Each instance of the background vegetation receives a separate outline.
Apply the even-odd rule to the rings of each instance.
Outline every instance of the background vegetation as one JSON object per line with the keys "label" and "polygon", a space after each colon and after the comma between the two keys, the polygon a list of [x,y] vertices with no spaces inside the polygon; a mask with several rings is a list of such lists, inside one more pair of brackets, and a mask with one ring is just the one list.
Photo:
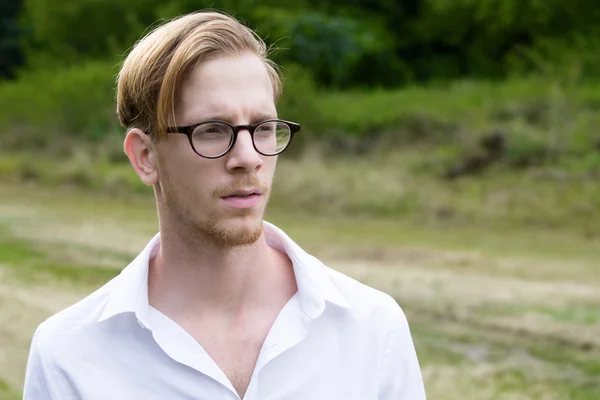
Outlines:
{"label": "background vegetation", "polygon": [[[136,177],[122,151],[124,128],[118,125],[114,109],[114,88],[119,65],[131,46],[152,26],[177,15],[205,8],[221,9],[241,19],[273,46],[272,58],[284,68],[285,86],[279,114],[304,126],[290,149],[280,160],[269,215],[309,249],[347,273],[396,296],[411,320],[431,399],[600,399],[600,314],[598,260],[600,256],[600,135],[600,9],[594,0],[216,0],[2,0],[0,8],[0,354],[0,399],[18,399],[25,359],[32,330],[44,318],[76,300],[118,272],[156,228],[149,191]],[[89,254],[98,254],[98,265],[89,265]]]}
{"label": "background vegetation", "polygon": [[[600,141],[597,131],[600,102],[599,10],[591,0],[572,1],[504,0],[319,1],[299,0],[284,3],[274,1],[122,0],[11,0],[4,3],[1,71],[6,78],[0,82],[0,144],[3,154],[0,173],[7,178],[80,185],[114,191],[144,190],[130,174],[121,148],[123,128],[118,125],[114,113],[114,85],[120,62],[134,42],[161,20],[206,7],[224,10],[243,20],[277,48],[272,57],[284,67],[287,88],[279,105],[281,116],[301,122],[304,128],[287,157],[297,161],[288,173],[297,177],[311,165],[341,165],[338,171],[350,171],[362,178],[348,186],[338,175],[316,192],[306,187],[301,178],[292,180],[298,185],[280,190],[282,202],[293,203],[306,210],[341,211],[370,215],[402,213],[429,220],[433,214],[471,223],[478,211],[465,212],[462,186],[477,193],[473,210],[498,209],[497,219],[526,223],[588,226],[597,220],[598,192],[593,184],[600,171]],[[370,184],[357,170],[345,167],[350,156],[384,164],[381,175]],[[442,206],[423,202],[423,181],[435,192],[448,193]],[[383,186],[388,196],[378,201],[365,194]],[[357,204],[345,204],[350,197]]]}

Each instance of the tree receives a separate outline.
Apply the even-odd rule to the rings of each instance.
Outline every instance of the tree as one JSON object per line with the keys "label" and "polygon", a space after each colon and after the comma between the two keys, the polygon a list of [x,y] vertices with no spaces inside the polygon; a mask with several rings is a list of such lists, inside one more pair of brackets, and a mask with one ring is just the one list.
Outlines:
{"label": "tree", "polygon": [[13,78],[16,68],[23,64],[23,55],[20,46],[20,41],[22,33],[17,19],[22,6],[21,0],[3,0],[0,4],[0,78]]}

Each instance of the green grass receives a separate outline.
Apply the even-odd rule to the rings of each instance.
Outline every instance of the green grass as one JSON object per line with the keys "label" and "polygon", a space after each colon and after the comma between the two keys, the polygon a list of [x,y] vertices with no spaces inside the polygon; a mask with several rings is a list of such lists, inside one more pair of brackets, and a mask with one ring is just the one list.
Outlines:
{"label": "green grass", "polygon": [[[413,225],[436,226],[445,234],[455,228],[470,228],[478,234],[487,229],[504,230],[515,227],[542,231],[558,229],[574,231],[582,241],[596,240],[600,234],[596,228],[600,223],[600,214],[595,212],[600,204],[600,188],[592,177],[553,177],[551,168],[523,173],[500,168],[490,171],[487,175],[450,182],[422,173],[413,173],[409,168],[415,153],[407,151],[381,157],[343,158],[328,160],[308,157],[299,159],[280,158],[270,207],[285,213],[344,218],[350,216],[360,218],[393,219],[395,223],[408,222]],[[66,158],[59,160],[49,157],[0,153],[0,180],[4,182],[28,182],[50,188],[81,188],[105,195],[131,196],[142,195],[152,196],[151,188],[143,186],[128,163],[113,164]],[[561,247],[547,246],[550,252],[560,251]]]}
{"label": "green grass", "polygon": [[491,314],[498,316],[504,316],[521,317],[536,314],[555,321],[563,323],[576,323],[590,325],[594,325],[600,322],[600,310],[594,305],[572,305],[568,307],[553,307],[525,305],[487,305],[483,304],[475,311],[479,314],[483,316]]}
{"label": "green grass", "polygon": [[30,263],[28,262],[43,260],[43,254],[32,248],[32,246],[23,242],[14,242],[0,242],[0,257],[4,263],[13,264]]}
{"label": "green grass", "polygon": [[[396,297],[407,314],[421,363],[429,398],[447,400],[458,398],[478,399],[573,399],[590,400],[599,398],[600,348],[594,338],[598,332],[597,315],[600,299],[592,289],[600,284],[597,273],[598,239],[581,240],[577,233],[567,229],[547,230],[504,225],[503,230],[464,225],[414,224],[410,221],[372,218],[333,216],[328,218],[277,208],[270,210],[269,220],[280,226],[301,245],[334,267]],[[107,281],[129,262],[157,229],[153,201],[135,196],[123,197],[75,188],[54,189],[48,186],[1,185],[4,195],[0,200],[0,272],[4,274],[0,294],[0,312],[12,315],[10,291],[28,296],[19,298],[19,315],[31,315],[27,323],[0,325],[0,341],[28,335],[41,320]],[[0,364],[0,377],[11,377],[0,391],[15,398],[20,378],[13,373],[15,365],[24,368],[27,340],[22,340],[12,362]],[[52,310],[40,310],[36,299],[47,299],[48,291],[54,292]],[[364,265],[364,269],[352,269],[355,264]]]}
{"label": "green grass", "polygon": [[582,306],[580,307],[574,307],[561,309],[547,308],[543,308],[539,311],[542,315],[546,315],[558,321],[569,322],[578,322],[586,324],[597,324],[600,320],[600,311],[596,307],[588,306]]}
{"label": "green grass", "polygon": [[[63,258],[53,250],[41,251],[39,246],[30,241],[0,238],[0,262],[4,267],[8,271],[21,281],[31,283],[42,283],[52,280],[68,284],[73,284],[89,286],[97,286],[108,281],[119,273],[120,269],[101,266],[74,264],[70,263],[68,259]],[[94,249],[89,249],[90,257],[93,261]]]}
{"label": "green grass", "polygon": [[13,388],[6,382],[0,378],[0,400],[18,400],[22,399],[22,393],[18,391]]}
{"label": "green grass", "polygon": [[[479,329],[460,324],[458,333],[444,325],[453,323],[408,313],[408,316],[423,370],[430,385],[430,397],[435,398],[451,399],[459,393],[463,398],[484,399],[520,398],[527,399],[596,399],[600,394],[600,384],[597,380],[597,372],[588,367],[593,363],[598,364],[600,353],[586,355],[579,349],[558,344],[538,336],[522,337],[508,334],[500,335],[492,329]],[[456,392],[447,393],[448,387]],[[456,370],[456,375],[448,372]]]}
{"label": "green grass", "polygon": [[[333,168],[323,168],[308,161],[280,161],[267,219],[286,226],[307,246],[317,248],[319,244],[335,242],[343,247],[364,248],[395,248],[399,246],[425,247],[434,242],[436,249],[474,251],[501,256],[508,247],[513,257],[524,256],[561,261],[576,258],[590,264],[600,257],[600,236],[595,228],[600,221],[598,214],[593,212],[598,187],[577,189],[575,184],[564,183],[563,187],[552,188],[550,183],[524,178],[500,176],[491,181],[473,180],[451,185],[434,181],[399,180],[396,188],[378,189],[378,181],[370,182],[364,170],[376,170],[383,181],[393,176],[394,168],[341,161]],[[86,190],[85,186],[62,184],[58,191],[54,181],[48,182],[41,176],[32,190],[25,190],[17,185],[4,184],[7,195],[32,196],[32,203],[46,202],[56,209],[85,218],[98,212],[98,197],[119,204],[112,212],[123,218],[131,214],[139,221],[144,218],[150,222],[150,231],[157,226],[151,190],[141,184],[128,164],[105,169],[105,177],[98,173],[96,184],[105,190]],[[412,208],[391,210],[382,213],[377,204],[369,201],[377,196],[382,203],[394,198],[413,197],[417,199]],[[127,176],[131,183],[112,187],[108,182],[113,179],[111,170],[118,176]],[[52,169],[49,161],[38,172],[54,176],[58,168]],[[304,223],[305,216],[320,228],[315,232],[312,226]],[[346,185],[344,179],[355,175],[354,185]],[[351,204],[362,204],[363,208],[357,212]],[[65,192],[65,200],[60,200],[59,192]],[[11,180],[7,173],[3,180]]]}

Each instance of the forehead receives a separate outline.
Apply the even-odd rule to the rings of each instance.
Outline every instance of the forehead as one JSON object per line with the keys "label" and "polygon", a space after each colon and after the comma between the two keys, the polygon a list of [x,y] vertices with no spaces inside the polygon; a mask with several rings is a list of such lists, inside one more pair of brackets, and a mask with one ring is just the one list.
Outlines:
{"label": "forehead", "polygon": [[221,57],[206,61],[194,67],[189,76],[183,81],[176,111],[177,125],[185,125],[195,123],[218,116],[227,115],[234,119],[233,123],[246,123],[256,115],[276,115],[273,93],[273,87],[264,62],[257,56],[252,53],[242,55]]}

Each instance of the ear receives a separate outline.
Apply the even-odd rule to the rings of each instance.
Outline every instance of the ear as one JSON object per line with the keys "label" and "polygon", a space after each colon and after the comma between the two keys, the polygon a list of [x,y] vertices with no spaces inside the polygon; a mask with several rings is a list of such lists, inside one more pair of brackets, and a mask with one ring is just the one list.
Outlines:
{"label": "ear", "polygon": [[156,162],[157,158],[155,152],[155,147],[150,137],[141,130],[137,128],[133,128],[127,132],[124,142],[124,150],[130,161],[133,168],[143,183],[148,186],[154,186],[158,181],[158,172],[156,166]]}

